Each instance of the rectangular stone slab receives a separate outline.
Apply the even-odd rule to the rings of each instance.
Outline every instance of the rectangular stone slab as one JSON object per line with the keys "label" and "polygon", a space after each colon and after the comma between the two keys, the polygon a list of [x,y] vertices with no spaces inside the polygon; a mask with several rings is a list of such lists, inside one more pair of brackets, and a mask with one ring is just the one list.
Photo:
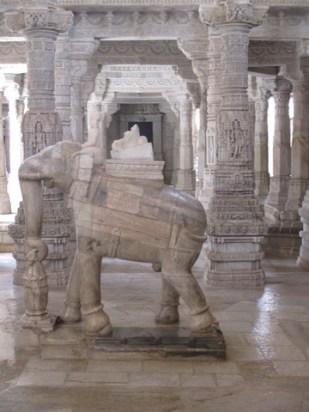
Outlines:
{"label": "rectangular stone slab", "polygon": [[174,327],[158,327],[154,328],[115,328],[111,337],[96,337],[94,348],[95,351],[111,352],[132,352],[158,353],[164,357],[180,356],[185,357],[193,357],[200,356],[221,359],[225,359],[226,355],[226,350],[224,338],[222,333],[219,329],[214,329],[203,335],[194,335],[189,329]]}

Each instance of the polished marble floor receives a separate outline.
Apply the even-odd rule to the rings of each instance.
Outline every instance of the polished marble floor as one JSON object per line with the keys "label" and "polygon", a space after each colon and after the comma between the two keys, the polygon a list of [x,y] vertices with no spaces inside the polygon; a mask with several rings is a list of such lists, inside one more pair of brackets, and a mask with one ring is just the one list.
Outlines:
{"label": "polished marble floor", "polygon": [[[144,355],[129,356],[113,354],[105,356],[97,352],[84,356],[69,343],[65,350],[63,345],[42,347],[35,335],[21,330],[19,322],[23,309],[22,287],[11,286],[14,261],[10,254],[0,254],[0,412],[169,412],[309,412],[309,273],[300,271],[292,260],[269,260],[264,263],[268,282],[264,290],[237,290],[207,288],[207,296],[226,338],[228,361],[216,361],[181,359],[163,360]],[[121,327],[131,327],[154,326],[154,315],[158,307],[160,283],[159,277],[148,265],[108,260],[103,264],[102,285],[104,303],[114,325]],[[49,307],[52,314],[61,314],[64,297],[64,291],[51,291]],[[196,275],[202,283],[201,261],[195,268]],[[186,325],[189,319],[184,307],[182,313],[182,325]],[[58,333],[58,342],[63,339]],[[67,339],[63,328],[63,338]]]}

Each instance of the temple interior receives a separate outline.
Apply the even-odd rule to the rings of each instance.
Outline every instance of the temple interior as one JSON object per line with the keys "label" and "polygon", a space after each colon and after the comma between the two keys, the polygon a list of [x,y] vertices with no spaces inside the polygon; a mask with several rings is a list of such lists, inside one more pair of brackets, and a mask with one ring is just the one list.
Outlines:
{"label": "temple interior", "polygon": [[[0,0],[0,412],[53,412],[309,412],[309,1],[301,0]],[[151,334],[158,329],[156,314],[177,293],[180,320],[178,326],[163,325],[163,329],[181,338],[200,314],[211,309],[225,343],[225,360],[212,356],[166,355],[154,350],[129,350],[115,348],[104,350],[99,337],[85,337],[91,314],[97,310],[89,304],[90,288],[99,297],[98,310],[106,310],[116,331]],[[164,236],[171,223],[168,247],[174,242],[170,260],[184,279],[185,254],[195,249],[187,264],[200,288],[187,282],[184,289],[167,274]],[[64,312],[69,304],[75,271],[80,273],[76,323],[67,322]],[[54,181],[67,177],[73,163],[69,192],[54,187]],[[205,239],[196,221],[200,204],[207,221]],[[36,236],[37,257],[45,244],[47,256],[30,259],[29,246]],[[99,292],[88,282],[94,269],[93,254],[97,259]],[[110,236],[100,243],[95,236],[106,224],[111,226]],[[125,243],[124,226],[130,224],[139,236]],[[37,199],[28,188],[33,181],[40,181]],[[184,203],[189,217],[176,215]],[[77,148],[70,159],[65,145]],[[46,148],[51,148],[51,170],[48,163]],[[165,260],[157,258],[156,250],[164,251]],[[84,210],[85,198],[93,203]],[[87,235],[80,235],[88,221]],[[208,301],[199,303],[198,298],[205,295]],[[61,170],[62,155],[67,165]],[[130,216],[128,224],[121,212]],[[109,207],[115,212],[104,216]],[[147,241],[156,246],[146,249]]]}

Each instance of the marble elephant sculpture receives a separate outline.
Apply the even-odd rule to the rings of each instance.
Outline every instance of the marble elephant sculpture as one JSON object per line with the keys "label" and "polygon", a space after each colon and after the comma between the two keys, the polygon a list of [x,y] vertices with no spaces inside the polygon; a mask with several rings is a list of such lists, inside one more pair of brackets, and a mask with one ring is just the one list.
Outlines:
{"label": "marble elephant sculpture", "polygon": [[206,217],[202,206],[198,200],[159,181],[114,177],[106,174],[103,164],[96,164],[94,153],[73,142],[62,142],[50,147],[29,158],[21,165],[19,174],[23,198],[26,226],[26,248],[35,250],[42,259],[47,253],[46,247],[40,238],[43,202],[42,197],[42,181],[48,187],[57,187],[67,195],[74,214],[77,244],[66,293],[65,311],[63,317],[65,322],[77,322],[83,319],[85,329],[88,334],[110,335],[112,329],[110,319],[103,309],[100,280],[101,260],[105,257],[114,257],[128,260],[161,264],[162,270],[162,286],[160,311],[156,317],[156,322],[164,324],[176,323],[179,319],[178,308],[180,296],[191,312],[191,329],[202,334],[216,323],[207,303],[203,292],[191,272],[191,268],[198,257],[205,239]]}

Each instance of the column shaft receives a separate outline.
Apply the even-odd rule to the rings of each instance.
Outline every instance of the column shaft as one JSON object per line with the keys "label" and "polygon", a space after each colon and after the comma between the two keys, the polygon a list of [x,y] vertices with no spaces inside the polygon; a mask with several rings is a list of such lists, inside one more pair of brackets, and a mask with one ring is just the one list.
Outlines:
{"label": "column shaft", "polygon": [[8,182],[7,178],[6,161],[5,148],[4,144],[3,127],[3,115],[2,111],[3,99],[3,91],[0,91],[0,214],[7,214],[11,213],[11,207],[8,192],[7,186]]}
{"label": "column shaft", "polygon": [[193,163],[193,153],[192,130],[192,102],[189,96],[186,95],[180,98],[179,117],[179,142],[178,163],[176,175],[176,188],[180,190],[185,191],[191,194],[194,194],[195,188],[195,177]]}
{"label": "column shaft", "polygon": [[268,194],[269,188],[268,156],[268,124],[267,120],[268,114],[268,100],[269,94],[267,90],[258,84],[257,95],[255,99],[255,134],[254,157],[255,183],[255,195],[261,199],[265,199]]}
{"label": "column shaft", "polygon": [[276,83],[276,89],[273,93],[275,101],[275,127],[273,149],[273,176],[270,181],[270,190],[267,198],[265,202],[265,215],[270,224],[280,226],[280,214],[284,209],[287,199],[289,182],[291,169],[291,154],[290,133],[289,102],[291,90],[291,84],[286,80],[282,78],[279,78]]}
{"label": "column shaft", "polygon": [[284,220],[285,218],[287,224],[294,226],[300,226],[298,210],[302,203],[308,182],[309,174],[309,157],[308,153],[309,149],[309,118],[308,114],[309,98],[309,82],[303,80],[293,82],[294,113],[293,126],[293,136],[291,152],[291,176],[288,190],[287,201],[285,205]]}

